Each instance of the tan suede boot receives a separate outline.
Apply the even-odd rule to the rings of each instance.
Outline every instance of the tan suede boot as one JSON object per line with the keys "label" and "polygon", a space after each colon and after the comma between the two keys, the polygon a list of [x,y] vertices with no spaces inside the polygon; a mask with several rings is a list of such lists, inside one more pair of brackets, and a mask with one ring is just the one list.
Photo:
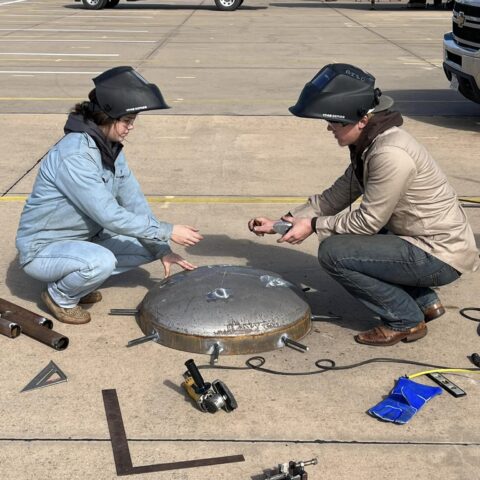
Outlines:
{"label": "tan suede boot", "polygon": [[90,314],[78,305],[72,308],[64,308],[57,305],[51,298],[47,290],[41,293],[41,297],[42,299],[50,311],[54,316],[58,320],[64,323],[73,324],[82,324],[90,322],[91,318]]}

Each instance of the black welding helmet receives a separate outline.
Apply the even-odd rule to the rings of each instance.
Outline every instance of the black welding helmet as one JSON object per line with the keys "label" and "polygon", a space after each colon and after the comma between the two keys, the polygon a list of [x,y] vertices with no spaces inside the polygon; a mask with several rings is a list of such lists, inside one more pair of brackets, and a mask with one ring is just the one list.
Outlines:
{"label": "black welding helmet", "polygon": [[381,90],[375,87],[375,77],[357,67],[346,64],[330,64],[323,67],[313,79],[305,85],[296,104],[289,108],[290,112],[299,117],[322,119],[328,121],[355,124],[367,113],[375,113],[389,109],[394,103],[392,98],[381,94]]}
{"label": "black welding helmet", "polygon": [[165,102],[159,88],[154,84],[148,83],[136,70],[129,66],[120,66],[108,70],[93,79],[95,86],[96,107],[98,108],[111,118],[116,119],[129,114],[136,114],[143,111],[170,108]]}

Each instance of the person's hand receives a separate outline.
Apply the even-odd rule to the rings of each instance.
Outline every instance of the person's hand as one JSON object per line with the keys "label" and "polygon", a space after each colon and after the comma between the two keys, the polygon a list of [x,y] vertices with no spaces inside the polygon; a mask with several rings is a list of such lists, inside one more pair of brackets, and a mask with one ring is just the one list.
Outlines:
{"label": "person's hand", "polygon": [[203,237],[196,228],[188,225],[174,225],[172,232],[171,239],[173,242],[183,246],[192,246],[198,243]]}
{"label": "person's hand", "polygon": [[313,233],[311,225],[311,219],[307,218],[297,218],[290,216],[285,216],[281,219],[292,223],[293,225],[290,230],[277,241],[279,243],[287,242],[293,245],[300,244]]}
{"label": "person's hand", "polygon": [[161,261],[164,267],[165,277],[170,276],[170,272],[172,264],[176,264],[185,270],[193,270],[197,268],[197,267],[189,262],[179,255],[172,252],[172,253],[168,254],[161,258]]}
{"label": "person's hand", "polygon": [[263,217],[257,217],[249,220],[248,225],[249,230],[258,236],[262,236],[265,234],[274,234],[273,225],[276,221]]}

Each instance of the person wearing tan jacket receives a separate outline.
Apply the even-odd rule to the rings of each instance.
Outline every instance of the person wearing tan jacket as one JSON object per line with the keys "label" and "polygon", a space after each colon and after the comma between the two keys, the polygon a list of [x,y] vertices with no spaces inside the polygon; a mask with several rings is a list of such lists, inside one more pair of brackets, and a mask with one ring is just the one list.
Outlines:
{"label": "person wearing tan jacket", "polygon": [[[295,116],[327,120],[328,127],[341,147],[349,146],[351,162],[343,175],[323,193],[311,196],[306,203],[281,219],[293,225],[279,241],[297,245],[315,232],[320,240],[319,261],[324,270],[354,296],[380,317],[382,324],[354,337],[358,343],[379,346],[393,345],[401,341],[415,341],[427,335],[427,322],[446,312],[432,287],[448,284],[459,278],[462,273],[477,270],[479,263],[473,232],[453,190],[445,175],[425,148],[399,126],[404,122],[399,112],[390,110],[394,102],[375,87],[375,78],[357,67],[345,64],[332,64],[324,67],[303,89],[297,103],[289,109]],[[258,235],[275,233],[273,220],[263,217],[249,220],[249,229]],[[352,203],[360,198],[359,207],[352,209]]]}

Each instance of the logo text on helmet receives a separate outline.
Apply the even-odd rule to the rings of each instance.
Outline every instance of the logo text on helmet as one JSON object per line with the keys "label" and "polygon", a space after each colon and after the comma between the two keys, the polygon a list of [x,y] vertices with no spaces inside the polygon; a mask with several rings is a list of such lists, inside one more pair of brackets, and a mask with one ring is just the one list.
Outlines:
{"label": "logo text on helmet", "polygon": [[366,75],[365,76],[361,76],[356,72],[346,69],[345,72],[345,74],[354,78],[361,81],[366,81],[364,80],[370,79],[370,76]]}
{"label": "logo text on helmet", "polygon": [[144,110],[148,108],[148,106],[144,105],[143,106],[131,107],[126,109],[127,112],[133,111]]}
{"label": "logo text on helmet", "polygon": [[346,118],[345,115],[337,114],[323,113],[319,114],[326,118],[337,119],[344,119]]}

